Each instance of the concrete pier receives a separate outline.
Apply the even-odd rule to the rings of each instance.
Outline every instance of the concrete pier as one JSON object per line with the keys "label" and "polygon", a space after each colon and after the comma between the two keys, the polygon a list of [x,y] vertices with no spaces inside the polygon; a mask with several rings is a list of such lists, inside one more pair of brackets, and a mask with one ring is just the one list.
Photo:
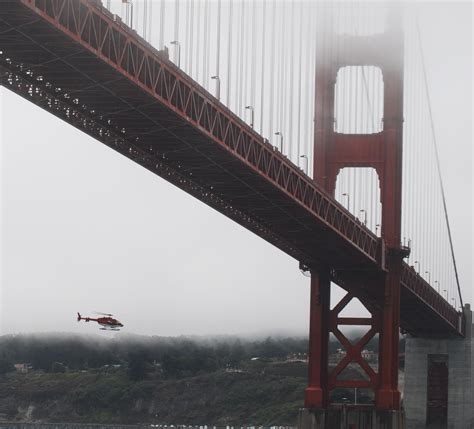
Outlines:
{"label": "concrete pier", "polygon": [[300,409],[298,419],[298,429],[405,429],[403,412],[399,411],[378,411],[372,406],[343,405],[345,406],[332,406],[325,410],[317,409]]}
{"label": "concrete pier", "polygon": [[466,317],[466,338],[438,339],[412,338],[408,337],[406,341],[405,360],[405,382],[403,402],[406,414],[406,429],[412,429],[437,428],[442,429],[469,429],[474,428],[474,392],[473,385],[474,379],[472,359],[474,355],[472,336],[472,313],[469,305],[466,305],[464,310]]}

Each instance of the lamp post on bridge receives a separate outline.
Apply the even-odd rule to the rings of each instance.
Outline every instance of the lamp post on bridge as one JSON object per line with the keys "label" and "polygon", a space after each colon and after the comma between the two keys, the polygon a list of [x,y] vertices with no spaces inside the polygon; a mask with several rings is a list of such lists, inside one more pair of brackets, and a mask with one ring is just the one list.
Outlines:
{"label": "lamp post on bridge", "polygon": [[300,155],[300,158],[304,159],[306,161],[305,168],[303,171],[306,173],[304,174],[308,174],[308,169],[309,161],[307,155]]}
{"label": "lamp post on bridge", "polygon": [[420,265],[419,261],[414,261],[414,265],[416,266],[417,263],[418,265],[418,269],[417,271],[415,267],[415,270],[417,273],[418,275],[420,271]]}
{"label": "lamp post on bridge", "polygon": [[254,126],[254,107],[250,105],[246,106],[245,105],[245,109],[250,110],[250,126],[253,130]]}
{"label": "lamp post on bridge", "polygon": [[275,136],[276,135],[280,136],[280,149],[279,149],[282,154],[283,152],[283,135],[280,131],[276,131],[278,132],[275,132]]}
{"label": "lamp post on bridge", "polygon": [[379,229],[381,225],[380,224],[376,224],[375,227],[375,235],[379,234],[378,233],[378,229]]}
{"label": "lamp post on bridge", "polygon": [[443,292],[446,292],[446,300],[450,301],[449,300],[449,291],[447,289],[443,289]]}
{"label": "lamp post on bridge", "polygon": [[434,283],[435,284],[437,284],[437,290],[439,294],[440,291],[440,286],[439,281],[435,280]]}
{"label": "lamp post on bridge", "polygon": [[431,283],[430,272],[429,271],[425,271],[425,274],[428,274],[428,283]]}
{"label": "lamp post on bridge", "polygon": [[[132,0],[122,0],[122,14],[123,12],[123,6],[125,3],[126,11],[126,17],[125,21],[129,27],[133,29],[133,4]],[[107,7],[110,11],[110,1],[108,1],[107,3]]]}
{"label": "lamp post on bridge", "polygon": [[348,193],[342,193],[342,197],[343,196],[347,197],[347,210],[350,211],[350,197]]}
{"label": "lamp post on bridge", "polygon": [[367,211],[365,209],[361,209],[360,212],[362,213],[363,211],[364,215],[364,225],[367,226]]}
{"label": "lamp post on bridge", "polygon": [[179,41],[175,40],[170,42],[171,45],[175,45],[176,46],[175,57],[175,62],[178,68],[180,68],[180,45]]}
{"label": "lamp post on bridge", "polygon": [[217,75],[213,75],[215,76],[211,76],[211,79],[216,80],[216,97],[220,102],[220,77]]}

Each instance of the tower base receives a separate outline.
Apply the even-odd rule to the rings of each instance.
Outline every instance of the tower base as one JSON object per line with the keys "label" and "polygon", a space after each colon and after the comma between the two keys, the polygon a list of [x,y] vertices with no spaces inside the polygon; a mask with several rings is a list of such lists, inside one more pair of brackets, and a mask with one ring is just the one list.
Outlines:
{"label": "tower base", "polygon": [[310,409],[306,408],[300,409],[298,417],[298,429],[405,429],[404,420],[404,416],[402,411],[381,411],[369,406],[332,406],[326,410],[322,409]]}
{"label": "tower base", "polygon": [[439,428],[444,429],[468,429],[474,427],[474,392],[472,384],[474,380],[473,367],[474,342],[471,337],[472,327],[472,314],[469,305],[466,305],[464,311],[466,319],[466,336],[462,338],[439,339],[407,337],[406,341],[405,356],[405,381],[403,401],[407,419],[407,429]]}

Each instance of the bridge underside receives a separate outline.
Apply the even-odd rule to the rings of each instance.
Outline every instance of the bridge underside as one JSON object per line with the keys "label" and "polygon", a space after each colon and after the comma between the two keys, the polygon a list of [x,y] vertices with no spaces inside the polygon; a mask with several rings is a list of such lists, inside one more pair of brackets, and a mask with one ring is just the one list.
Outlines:
{"label": "bridge underside", "polygon": [[[128,65],[119,66],[111,59],[106,61],[96,53],[104,46],[94,46],[91,37],[77,37],[71,29],[71,17],[46,17],[44,12],[30,8],[32,1],[8,0],[2,2],[0,13],[0,81],[2,85],[81,130],[184,190],[307,265],[329,267],[334,282],[351,291],[369,306],[381,307],[385,273],[381,262],[382,243],[341,206],[321,190],[295,166],[216,100],[171,63],[164,52],[159,52],[140,39],[140,47],[154,55],[157,64],[166,68],[159,84],[168,95],[168,101],[151,93],[143,83],[153,78],[155,62],[143,70],[144,76],[141,80],[130,71],[138,68],[139,54],[130,44]],[[459,334],[459,317],[452,307],[405,263],[402,274],[401,303],[401,327],[412,334],[448,336]],[[137,35],[112,22],[112,16],[100,8],[93,13],[102,15],[117,32],[117,44],[127,44],[126,37],[139,40]],[[107,31],[100,21],[95,28],[91,23],[88,31]],[[41,0],[35,4],[46,11],[51,1]],[[53,22],[66,18],[64,29]],[[190,97],[190,88],[199,92],[199,98]],[[172,93],[168,85],[180,89]],[[188,105],[187,116],[183,114]]]}

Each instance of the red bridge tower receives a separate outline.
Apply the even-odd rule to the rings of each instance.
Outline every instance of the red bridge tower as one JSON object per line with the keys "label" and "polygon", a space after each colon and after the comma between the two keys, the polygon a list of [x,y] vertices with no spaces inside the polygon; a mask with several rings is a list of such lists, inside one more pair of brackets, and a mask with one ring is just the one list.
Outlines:
{"label": "red bridge tower", "polygon": [[[336,388],[371,388],[375,394],[375,407],[379,415],[395,415],[400,409],[400,394],[398,390],[398,366],[400,311],[400,280],[402,260],[408,250],[401,247],[402,136],[403,118],[403,39],[400,27],[400,16],[396,15],[384,33],[370,36],[358,36],[338,35],[325,30],[328,20],[320,21],[318,25],[314,151],[314,178],[321,187],[334,196],[337,176],[341,169],[348,167],[370,167],[376,170],[380,184],[382,211],[380,254],[380,262],[385,271],[384,277],[374,278],[367,273],[360,273],[341,267],[320,266],[311,268],[309,384],[305,392],[305,409],[329,410],[330,392]],[[346,66],[376,66],[382,71],[384,90],[383,128],[381,132],[370,134],[344,134],[335,132],[335,87],[338,70]],[[330,372],[328,368],[328,345],[330,333],[334,334],[346,350],[346,357]],[[374,371],[361,355],[363,348],[378,332],[380,344],[378,372]],[[368,308],[372,318],[340,318],[339,313],[355,296]],[[366,325],[371,327],[366,335],[354,345],[339,330],[340,325]],[[341,380],[337,377],[352,362],[358,363],[367,375],[367,380]],[[343,279],[341,285],[349,292],[331,311],[330,300],[331,280]],[[355,291],[362,290],[360,282],[375,282],[380,291],[377,302],[369,301]],[[326,423],[320,422],[315,427],[330,427],[326,415]],[[390,422],[387,427],[394,427]]]}

